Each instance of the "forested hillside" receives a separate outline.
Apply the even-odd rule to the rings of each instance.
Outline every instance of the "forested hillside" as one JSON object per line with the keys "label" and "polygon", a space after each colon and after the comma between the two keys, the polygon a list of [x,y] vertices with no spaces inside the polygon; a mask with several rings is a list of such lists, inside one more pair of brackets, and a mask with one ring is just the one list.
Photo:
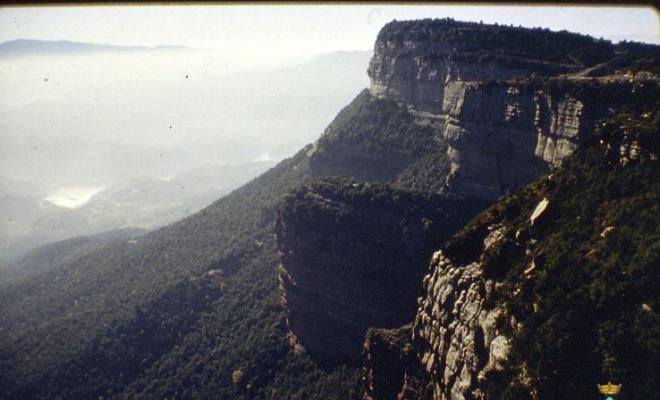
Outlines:
{"label": "forested hillside", "polygon": [[[392,101],[372,98],[366,90],[339,114],[316,146],[309,146],[256,179],[193,216],[136,239],[134,243],[118,243],[81,257],[17,286],[11,286],[0,292],[0,308],[4,317],[0,334],[3,398],[105,397],[146,395],[158,398],[288,398],[361,398],[360,368],[344,366],[322,371],[307,355],[293,353],[287,343],[284,316],[278,300],[276,267],[278,263],[273,234],[276,206],[280,195],[311,178],[339,174],[349,177],[363,177],[366,171],[378,171],[382,164],[375,150],[401,158],[394,170],[379,170],[379,180],[401,182],[400,186],[434,190],[447,168],[441,159],[427,175],[409,175],[418,163],[423,163],[444,144],[429,131],[418,138],[434,145],[408,146],[404,142],[393,148],[401,132],[415,132],[416,125],[407,110]],[[332,161],[349,157],[352,161],[338,171]]]}

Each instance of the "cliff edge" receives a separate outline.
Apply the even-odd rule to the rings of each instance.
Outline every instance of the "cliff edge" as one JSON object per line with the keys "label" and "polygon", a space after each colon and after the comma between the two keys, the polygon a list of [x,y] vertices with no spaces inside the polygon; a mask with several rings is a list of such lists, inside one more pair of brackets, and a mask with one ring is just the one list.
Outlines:
{"label": "cliff edge", "polygon": [[[657,138],[660,125],[658,102],[660,95],[657,85],[648,85],[629,95],[629,105],[622,108],[621,113],[600,123],[592,137],[550,175],[540,178],[500,201],[476,218],[434,254],[429,274],[423,279],[423,290],[411,336],[407,336],[417,357],[416,362],[406,362],[398,398],[467,399],[523,399],[596,398],[595,384],[610,381],[627,383],[626,398],[641,399],[651,396],[658,384],[657,377],[645,367],[658,357],[660,349],[652,338],[660,326],[657,311],[658,294],[655,289],[659,224],[657,208],[659,191],[658,144]],[[371,354],[369,358],[384,358],[383,354]],[[367,376],[379,375],[367,370]]]}
{"label": "cliff edge", "polygon": [[[371,81],[370,90],[373,96],[393,100],[405,106],[420,119],[434,122],[438,136],[443,137],[448,144],[447,155],[451,164],[450,171],[445,180],[445,190],[492,201],[558,166],[577,146],[591,130],[595,121],[609,115],[617,100],[616,95],[597,95],[601,92],[628,92],[633,82],[646,79],[656,71],[660,55],[657,46],[622,44],[616,46],[609,42],[574,33],[462,22],[444,20],[396,21],[386,24],[378,36],[368,71]],[[570,89],[591,87],[593,93]]]}

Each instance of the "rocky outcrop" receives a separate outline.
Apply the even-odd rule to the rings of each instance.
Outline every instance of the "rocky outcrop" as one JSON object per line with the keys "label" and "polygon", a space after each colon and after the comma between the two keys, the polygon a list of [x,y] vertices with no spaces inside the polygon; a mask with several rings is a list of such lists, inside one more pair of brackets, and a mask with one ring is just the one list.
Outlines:
{"label": "rocky outcrop", "polygon": [[451,170],[446,182],[448,191],[493,200],[527,183],[557,166],[574,151],[578,144],[593,127],[594,121],[608,114],[606,101],[586,103],[566,93],[550,94],[543,90],[533,90],[518,84],[499,84],[475,82],[449,82],[445,88],[446,94],[443,105],[443,111],[447,116],[443,135],[448,144],[448,152],[451,162]]}
{"label": "rocky outcrop", "polygon": [[[504,310],[495,304],[495,281],[486,278],[481,264],[477,262],[466,265],[456,265],[439,252],[434,255],[431,267],[433,272],[425,278],[425,288],[416,319],[415,337],[423,351],[420,363],[433,378],[434,399],[451,399],[455,400],[488,398],[487,387],[494,374],[503,370],[508,357],[511,338],[505,334],[503,328],[507,322]],[[486,246],[494,246],[501,233],[500,228],[493,231],[487,238]]]}
{"label": "rocky outcrop", "polygon": [[416,310],[420,284],[433,249],[473,216],[482,205],[459,198],[448,198],[442,195],[422,194],[393,189],[385,185],[356,183],[339,181],[321,181],[298,189],[285,198],[279,210],[276,230],[281,260],[280,279],[282,302],[287,312],[288,325],[294,336],[294,342],[299,344],[320,362],[332,364],[340,362],[361,363],[361,351],[366,332],[370,327],[391,328],[398,327],[409,321]]}
{"label": "rocky outcrop", "polygon": [[[534,48],[510,50],[511,54],[505,57],[496,55],[506,44],[497,42],[503,28],[440,20],[423,23],[394,22],[385,26],[379,35],[368,71],[371,81],[370,91],[375,97],[391,99],[404,105],[420,119],[436,121],[436,135],[447,140],[451,169],[446,179],[445,190],[492,201],[556,167],[573,152],[586,133],[592,130],[594,121],[607,115],[612,104],[608,98],[585,99],[564,89],[550,91],[548,86],[527,85],[530,74],[550,76],[587,67],[588,63],[566,64]],[[540,41],[531,31],[509,32],[505,34],[520,35],[520,41]],[[609,51],[606,45],[593,42],[592,47],[605,46],[600,50],[604,55]],[[466,44],[466,37],[475,34],[473,45]],[[594,82],[584,80],[577,84],[589,85]],[[582,45],[590,45],[587,39]]]}
{"label": "rocky outcrop", "polygon": [[[442,198],[418,197],[386,186],[331,181],[302,187],[285,199],[279,211],[276,234],[281,258],[280,293],[295,350],[304,349],[322,364],[358,363],[365,333],[362,360],[365,366],[366,400],[538,398],[538,391],[545,389],[547,394],[559,386],[556,376],[552,390],[538,386],[540,365],[563,351],[561,339],[544,337],[544,329],[528,328],[520,320],[548,311],[539,299],[530,299],[534,290],[543,291],[553,286],[541,281],[533,291],[523,289],[542,268],[546,251],[564,254],[571,251],[553,243],[540,250],[541,233],[558,218],[561,197],[568,193],[566,214],[575,213],[556,229],[572,239],[572,230],[560,231],[581,217],[572,207],[593,200],[588,192],[578,200],[569,196],[583,188],[574,186],[577,179],[564,170],[564,190],[556,190],[552,178],[511,193],[554,168],[558,170],[583,143],[592,143],[597,119],[609,115],[615,107],[644,104],[638,100],[648,96],[635,94],[645,83],[619,77],[588,78],[593,63],[611,55],[611,45],[567,35],[579,44],[576,48],[551,42],[560,38],[567,39],[563,33],[538,34],[545,39],[525,44],[539,33],[496,28],[494,36],[469,23],[468,31],[461,25],[431,22],[385,26],[376,43],[376,50],[368,70],[371,80],[370,95],[363,92],[353,106],[343,111],[308,153],[310,169],[317,175],[348,175],[358,179],[388,182],[425,191],[435,191],[438,186],[429,181],[440,177],[441,193],[492,201],[511,194],[434,255],[429,274],[423,280],[425,260],[431,257],[433,241],[443,243],[447,231],[428,232],[450,222],[461,225],[455,211],[435,212],[448,204]],[[618,142],[609,142],[607,152],[616,164],[622,166],[655,157],[642,150],[649,137],[629,135]],[[554,344],[555,352],[521,356],[521,348],[514,349],[524,330]],[[438,162],[444,165],[421,179],[409,179]],[[612,225],[603,225],[597,232],[611,235]],[[395,329],[414,318],[413,329]],[[580,321],[568,321],[574,331],[581,331]],[[447,159],[433,157],[438,150],[446,150]],[[567,398],[568,389],[553,398]],[[597,174],[583,175],[580,180],[595,178]],[[521,49],[509,46],[518,39]],[[591,210],[601,206],[592,201]],[[593,347],[583,354],[595,354]]]}
{"label": "rocky outcrop", "polygon": [[441,117],[444,99],[447,95],[446,86],[449,82],[500,80],[529,75],[533,70],[522,68],[513,68],[491,63],[466,63],[453,60],[451,43],[442,42],[436,43],[409,40],[402,43],[380,39],[376,41],[374,53],[367,71],[371,79],[370,90],[373,96],[389,98],[409,106],[417,112],[422,112]]}
{"label": "rocky outcrop", "polygon": [[365,385],[365,393],[364,400],[387,399],[396,399],[403,385],[406,368],[414,363],[414,351],[411,344],[412,325],[408,325],[398,329],[370,329],[367,333],[363,350],[363,362],[365,373],[364,381]]}
{"label": "rocky outcrop", "polygon": [[[417,359],[401,362],[405,369],[402,380],[396,366],[366,363],[366,378],[384,373],[370,369],[384,368],[401,386],[397,395],[373,396],[369,400],[400,399],[462,400],[467,399],[542,399],[571,398],[576,392],[588,397],[597,383],[610,379],[635,381],[640,391],[656,379],[641,367],[658,354],[643,338],[655,327],[624,322],[646,317],[652,310],[650,299],[658,297],[655,288],[645,282],[657,263],[647,255],[648,223],[658,220],[650,205],[657,203],[658,141],[657,85],[649,85],[648,91],[629,99],[631,105],[640,99],[650,99],[656,106],[639,103],[629,108],[630,112],[602,122],[593,134],[596,138],[580,145],[575,154],[549,175],[539,179],[501,200],[472,221],[433,255],[430,271],[425,277],[410,341]],[[370,352],[385,351],[389,347],[398,355],[396,346],[369,346]],[[366,393],[380,393],[376,379]],[[378,353],[370,358],[387,360],[389,355]],[[383,389],[392,394],[389,381]],[[379,341],[370,336],[367,343]]]}
{"label": "rocky outcrop", "polygon": [[[365,342],[365,400],[401,399],[414,400],[430,399],[441,400],[492,399],[495,384],[503,380],[510,367],[508,363],[517,322],[498,301],[496,287],[502,283],[488,275],[488,256],[509,239],[507,229],[504,225],[494,225],[485,230],[479,252],[482,256],[467,262],[453,261],[440,250],[433,255],[430,272],[423,280],[423,290],[413,328],[402,328],[398,330],[376,330],[370,331]],[[411,354],[402,357],[403,348],[407,348]]]}

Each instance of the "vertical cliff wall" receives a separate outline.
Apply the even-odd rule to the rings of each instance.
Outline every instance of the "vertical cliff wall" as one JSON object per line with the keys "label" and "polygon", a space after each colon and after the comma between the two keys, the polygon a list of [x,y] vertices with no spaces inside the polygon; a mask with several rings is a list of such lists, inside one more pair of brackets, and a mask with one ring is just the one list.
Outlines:
{"label": "vertical cliff wall", "polygon": [[[379,35],[368,71],[371,81],[370,91],[374,96],[391,99],[405,105],[417,118],[437,121],[436,134],[446,140],[449,146],[447,153],[451,161],[451,171],[446,180],[446,190],[492,201],[556,167],[574,150],[585,132],[590,130],[594,121],[608,114],[608,100],[588,102],[566,92],[556,91],[551,94],[547,87],[535,87],[522,83],[531,75],[540,76],[577,71],[587,66],[589,62],[579,63],[573,57],[571,64],[560,58],[551,58],[536,47],[525,48],[522,43],[526,40],[540,40],[529,32],[520,31],[521,48],[511,50],[511,54],[502,57],[504,43],[497,42],[498,33],[491,33],[483,26],[448,22],[424,25],[393,22],[385,26]],[[595,49],[602,45],[603,54],[608,53],[607,46],[593,42]]]}
{"label": "vertical cliff wall", "polygon": [[[552,174],[539,179],[503,199],[476,218],[434,254],[429,273],[423,278],[423,290],[412,332],[399,331],[400,338],[388,332],[372,332],[365,344],[367,399],[380,400],[390,398],[449,400],[468,399],[528,399],[593,398],[595,384],[609,381],[626,382],[636,389],[625,394],[637,400],[650,396],[658,379],[644,367],[659,355],[659,348],[648,339],[659,325],[654,309],[658,296],[653,277],[657,256],[651,248],[658,245],[657,234],[658,155],[659,115],[649,104],[631,114],[622,114],[599,125],[599,130]],[[407,342],[418,358],[387,364],[370,360],[387,360],[404,348]],[[645,83],[653,88],[640,95],[629,93],[630,105],[646,98],[651,105],[659,99],[656,83]],[[391,381],[398,380],[400,389],[394,396]],[[391,377],[386,386],[378,383],[382,376]]]}
{"label": "vertical cliff wall", "polygon": [[[612,44],[572,34],[456,23],[447,20],[389,24],[380,32],[369,68],[371,94],[362,93],[351,107],[347,107],[309,151],[309,165],[316,175],[338,175],[377,181],[428,193],[423,195],[367,184],[326,183],[305,186],[285,199],[279,212],[277,232],[281,263],[280,270],[281,302],[285,308],[294,348],[307,350],[318,361],[327,364],[360,363],[360,345],[367,333],[362,360],[365,366],[366,399],[467,399],[534,398],[545,389],[543,379],[558,385],[558,376],[538,377],[539,363],[552,364],[558,360],[542,352],[521,358],[516,343],[524,332],[553,344],[558,355],[566,351],[555,339],[528,329],[522,320],[544,309],[539,301],[516,302],[525,281],[529,281],[545,256],[537,245],[540,231],[559,197],[573,205],[581,201],[563,195],[576,192],[576,181],[594,177],[583,170],[579,176],[564,172],[571,184],[556,192],[552,178],[505,202],[470,226],[452,246],[434,254],[429,275],[421,279],[434,249],[430,244],[444,242],[448,231],[440,230],[428,237],[431,229],[463,224],[468,198],[492,203],[555,168],[559,169],[582,144],[593,143],[595,122],[620,107],[640,102],[645,96],[634,94],[646,84],[638,75],[587,76],[595,69],[609,70],[602,62],[612,55]],[[444,197],[429,197],[428,192],[462,197],[451,212]],[[631,156],[637,151],[632,141],[620,151]],[[391,329],[414,319],[414,329]],[[596,162],[577,166],[578,170],[603,167]],[[592,208],[597,206],[586,190],[583,194]],[[580,213],[568,206],[569,221]],[[569,389],[548,392],[566,397]],[[577,333],[584,327],[577,322],[571,328]],[[567,348],[585,351],[572,341]]]}
{"label": "vertical cliff wall", "polygon": [[[653,175],[657,177],[658,79],[652,60],[658,60],[660,47],[619,45],[615,56],[612,47],[588,38],[576,38],[579,46],[573,47],[565,37],[523,32],[515,48],[493,39],[484,27],[447,21],[392,22],[379,34],[369,71],[372,95],[400,102],[419,118],[438,120],[436,134],[447,142],[450,167],[443,190],[493,201],[523,186],[477,218],[433,255],[429,273],[425,277],[413,329],[371,330],[364,344],[366,399],[541,399],[593,397],[595,384],[610,379],[635,381],[640,393],[626,393],[633,398],[645,398],[644,390],[658,382],[642,367],[658,353],[657,346],[642,337],[655,329],[650,316],[656,296],[648,283],[628,275],[633,270],[647,277],[654,262],[646,256],[649,221],[657,218],[649,208],[656,191]],[[579,48],[591,42],[596,52],[589,55]],[[627,113],[605,123],[597,122],[618,112]],[[640,212],[639,219],[623,217],[635,209]],[[416,357],[401,355],[411,348]],[[555,169],[547,178],[537,178]]]}
{"label": "vertical cliff wall", "polygon": [[[484,399],[488,397],[488,387],[493,374],[503,369],[503,364],[508,359],[511,339],[502,330],[508,322],[502,307],[495,306],[495,280],[485,278],[482,263],[478,261],[465,265],[453,263],[440,252],[434,255],[431,267],[433,272],[425,278],[425,292],[419,308],[416,320],[416,337],[419,347],[423,349],[421,363],[428,373],[433,376],[434,398],[441,399]],[[497,240],[502,237],[501,228],[492,231],[484,240],[484,251],[497,244]]]}
{"label": "vertical cliff wall", "polygon": [[288,323],[294,344],[300,344],[317,360],[326,364],[346,363],[361,364],[361,350],[366,332],[371,327],[396,328],[410,320],[416,309],[420,283],[427,267],[432,250],[467,221],[481,208],[481,204],[458,198],[448,198],[444,195],[420,194],[394,189],[382,184],[360,184],[347,181],[325,180],[299,188],[284,199],[279,210],[276,230],[281,261],[280,278],[282,302],[287,312]]}
{"label": "vertical cliff wall", "polygon": [[549,86],[537,90],[519,83],[450,82],[446,85],[443,106],[446,122],[442,134],[448,145],[448,155],[451,161],[451,170],[446,181],[447,189],[452,192],[494,200],[527,183],[561,164],[562,160],[572,153],[597,119],[608,115],[608,100],[587,102],[560,90],[550,93]]}

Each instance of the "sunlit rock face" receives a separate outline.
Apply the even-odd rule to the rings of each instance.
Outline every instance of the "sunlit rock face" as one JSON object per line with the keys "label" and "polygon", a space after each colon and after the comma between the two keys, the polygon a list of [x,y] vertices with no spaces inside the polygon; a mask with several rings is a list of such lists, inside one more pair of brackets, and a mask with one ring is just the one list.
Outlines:
{"label": "sunlit rock face", "polygon": [[478,81],[510,79],[517,76],[525,76],[532,72],[530,69],[505,67],[494,63],[471,63],[452,60],[452,43],[407,40],[402,43],[379,38],[375,44],[375,49],[368,70],[371,81],[370,89],[373,96],[387,97],[409,105],[416,110],[437,114],[441,113],[445,96],[445,88],[448,83],[458,81]]}
{"label": "sunlit rock face", "polygon": [[477,262],[467,265],[455,265],[439,251],[434,257],[432,264],[432,273],[425,278],[425,293],[417,314],[415,335],[420,347],[424,349],[421,360],[422,365],[428,373],[435,377],[434,386],[434,399],[487,399],[488,376],[492,372],[501,371],[508,358],[510,338],[503,333],[502,328],[506,322],[502,308],[493,306],[495,281],[484,277],[482,266]]}
{"label": "sunlit rock face", "polygon": [[[594,133],[598,139],[586,142],[557,169],[501,200],[474,219],[432,256],[429,272],[424,278],[417,312],[411,333],[379,330],[370,331],[365,344],[365,375],[367,399],[416,399],[451,400],[515,398],[538,399],[568,398],[578,388],[588,394],[601,377],[593,370],[557,373],[556,365],[570,365],[574,359],[587,360],[597,366],[607,365],[607,349],[600,350],[593,341],[585,341],[584,337],[601,334],[602,328],[625,315],[650,312],[644,290],[626,286],[628,295],[636,297],[636,303],[612,309],[619,300],[613,297],[612,304],[594,301],[589,288],[596,286],[607,292],[621,285],[640,285],[644,279],[622,273],[616,283],[599,281],[598,273],[604,271],[609,256],[590,257],[607,252],[619,261],[622,254],[642,248],[648,234],[639,223],[644,217],[619,219],[616,223],[632,230],[620,235],[631,247],[614,247],[613,235],[623,227],[610,225],[612,212],[627,210],[631,202],[656,201],[651,182],[657,169],[657,128],[650,128],[654,113],[622,114],[602,122]],[[613,334],[634,339],[626,343],[630,355],[639,344],[640,333],[619,333],[625,329],[639,329],[630,325]],[[629,360],[631,376],[647,361]],[[656,266],[652,263],[627,264],[640,272]],[[583,215],[607,203],[607,213],[596,212],[588,219]],[[404,357],[407,341],[414,350],[416,357]],[[557,351],[566,343],[576,343],[568,352]],[[640,206],[634,213],[642,213],[649,208]],[[607,193],[596,195],[598,188],[606,188]],[[565,245],[557,246],[559,236]],[[591,315],[600,315],[597,323]],[[400,362],[388,361],[400,356]],[[534,349],[539,343],[543,350]]]}
{"label": "sunlit rock face", "polygon": [[[373,96],[391,99],[407,106],[409,110],[421,118],[430,118],[443,123],[437,124],[437,135],[445,138],[449,145],[447,152],[452,162],[451,171],[445,183],[448,191],[492,201],[559,165],[564,158],[573,152],[585,132],[591,128],[594,120],[608,114],[605,101],[586,104],[562,90],[552,93],[521,83],[531,75],[550,75],[562,72],[569,72],[578,67],[545,61],[513,62],[509,59],[467,57],[460,49],[464,45],[446,41],[420,40],[423,35],[407,31],[404,23],[395,22],[386,26],[379,35],[368,71],[371,81],[370,90]],[[403,33],[391,34],[399,29]]]}
{"label": "sunlit rock face", "polygon": [[520,88],[515,84],[491,84],[479,82],[451,82],[446,85],[442,112],[447,116],[443,134],[449,146],[448,151],[451,161],[451,170],[446,183],[449,190],[466,195],[494,200],[546,173],[574,151],[583,136],[593,125],[594,120],[607,112],[602,104],[587,105],[568,94],[551,95],[541,90],[533,91]]}
{"label": "sunlit rock face", "polygon": [[[416,118],[434,120],[435,135],[445,141],[451,165],[442,190],[498,203],[476,218],[432,256],[429,273],[424,277],[413,326],[399,329],[370,329],[364,343],[365,400],[412,399],[456,400],[512,398],[559,398],[551,395],[541,396],[534,380],[540,373],[527,365],[540,357],[521,359],[519,341],[528,325],[525,319],[543,312],[543,299],[526,300],[524,311],[512,306],[530,292],[528,286],[541,267],[545,256],[537,245],[542,239],[530,236],[529,229],[544,230],[562,213],[552,214],[553,206],[571,210],[574,193],[584,189],[568,185],[560,189],[555,187],[555,177],[564,174],[567,183],[585,170],[570,171],[577,158],[564,161],[580,147],[587,148],[595,143],[598,121],[628,107],[641,107],[638,99],[654,99],[657,77],[606,69],[608,73],[590,75],[604,60],[585,59],[572,65],[548,55],[558,38],[549,33],[516,31],[522,45],[518,48],[480,47],[489,33],[503,28],[441,20],[391,22],[380,32],[369,69],[372,95],[402,103]],[[644,145],[632,136],[599,143],[607,149],[610,165],[623,166],[653,157],[640,155]],[[561,45],[567,55],[578,40]],[[547,179],[525,185],[555,168]],[[614,228],[598,226],[603,238]],[[573,233],[564,232],[559,223],[554,228],[572,239]],[[554,191],[554,199],[539,187]],[[613,58],[604,47],[603,58]],[[646,84],[647,96],[639,95]],[[509,197],[501,197],[524,186]],[[406,355],[412,347],[415,356]],[[574,329],[578,338],[583,330]],[[561,206],[556,196],[565,200]],[[595,176],[581,175],[584,180]]]}

